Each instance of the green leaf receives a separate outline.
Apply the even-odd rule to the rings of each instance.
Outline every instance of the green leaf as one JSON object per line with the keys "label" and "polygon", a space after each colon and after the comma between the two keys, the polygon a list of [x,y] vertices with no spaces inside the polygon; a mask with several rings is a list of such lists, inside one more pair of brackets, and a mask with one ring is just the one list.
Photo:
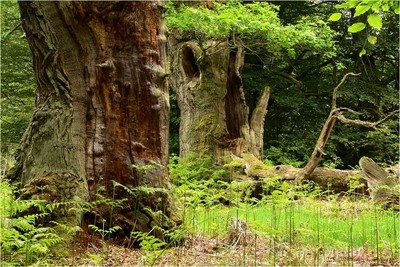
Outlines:
{"label": "green leaf", "polygon": [[400,10],[399,1],[395,0],[396,1],[392,1],[392,7],[394,11],[394,13],[398,15],[400,14]]}
{"label": "green leaf", "polygon": [[371,9],[372,3],[373,2],[362,2],[356,7],[354,17],[360,16],[361,15],[365,13],[369,10]]}
{"label": "green leaf", "polygon": [[341,4],[336,5],[335,7],[338,8],[342,8],[349,9],[353,8],[358,4],[358,0],[350,0]]}
{"label": "green leaf", "polygon": [[335,13],[330,16],[328,20],[331,21],[336,21],[340,20],[341,16],[342,18],[342,13],[338,12],[339,13]]}
{"label": "green leaf", "polygon": [[356,33],[361,31],[367,26],[364,23],[360,22],[352,24],[348,29],[348,32],[352,33]]}
{"label": "green leaf", "polygon": [[382,19],[379,15],[374,13],[369,15],[367,20],[369,24],[370,25],[375,28],[379,30],[380,29],[382,28]]}
{"label": "green leaf", "polygon": [[374,43],[375,45],[377,41],[377,37],[375,36],[369,36],[368,38],[368,42],[374,45]]}
{"label": "green leaf", "polygon": [[383,5],[382,10],[386,12],[387,11],[389,11],[389,6],[387,3]]}
{"label": "green leaf", "polygon": [[361,57],[366,54],[366,50],[365,49],[361,49],[363,50],[359,53],[360,58]]}
{"label": "green leaf", "polygon": [[382,2],[378,1],[379,2],[375,2],[372,6],[371,9],[375,12],[379,11],[382,4]]}

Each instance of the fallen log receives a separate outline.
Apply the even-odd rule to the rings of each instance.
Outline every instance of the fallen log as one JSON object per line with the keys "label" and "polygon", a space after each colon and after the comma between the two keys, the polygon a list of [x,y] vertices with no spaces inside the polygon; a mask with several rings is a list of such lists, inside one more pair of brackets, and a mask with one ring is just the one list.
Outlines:
{"label": "fallen log", "polygon": [[[400,210],[400,168],[393,170],[393,168],[388,168],[388,171],[382,168],[371,159],[366,157],[362,157],[359,163],[362,170],[342,170],[318,167],[311,173],[305,181],[311,181],[318,185],[323,190],[329,190],[333,193],[347,192],[351,190],[356,193],[366,194],[370,194],[372,200],[376,203],[388,207],[393,207]],[[262,179],[277,177],[283,181],[298,182],[298,177],[304,174],[303,169],[287,165],[268,166],[251,154],[243,153],[241,157],[232,156],[233,161],[226,166],[232,166],[241,167],[248,178],[255,180],[255,192],[252,194],[262,194],[261,183],[256,184]],[[358,186],[354,187],[353,181],[358,181]],[[394,174],[389,174],[390,170]]]}
{"label": "fallen log", "polygon": [[[361,171],[353,170],[343,170],[328,168],[318,167],[303,181],[311,181],[318,185],[323,190],[330,190],[334,193],[346,192],[350,190],[352,185],[352,180],[359,179],[360,186],[354,192],[366,194],[367,182],[359,177],[363,175]],[[240,157],[232,156],[234,162],[228,165],[235,166],[241,166],[247,176],[258,181],[261,178],[279,177],[283,181],[287,181],[296,182],[299,176],[303,174],[303,168],[296,168],[290,165],[286,165],[268,166],[251,154],[244,153]]]}

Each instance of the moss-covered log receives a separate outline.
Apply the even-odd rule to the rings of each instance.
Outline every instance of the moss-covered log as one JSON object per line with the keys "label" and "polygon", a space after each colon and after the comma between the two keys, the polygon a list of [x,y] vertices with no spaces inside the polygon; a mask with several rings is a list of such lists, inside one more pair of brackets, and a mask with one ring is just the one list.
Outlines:
{"label": "moss-covered log", "polygon": [[[168,91],[165,77],[166,69],[166,45],[162,20],[164,7],[158,2],[85,2],[63,1],[20,1],[22,23],[32,52],[37,85],[35,110],[28,129],[25,133],[15,167],[9,176],[15,181],[19,181],[26,190],[23,197],[44,197],[50,201],[94,200],[99,192],[106,198],[128,199],[121,208],[110,211],[110,206],[97,209],[98,215],[108,220],[115,220],[109,225],[124,225],[126,231],[136,230],[149,231],[161,220],[152,213],[159,210],[165,217],[160,227],[171,227],[177,219],[174,214],[171,201],[165,191],[156,189],[154,193],[140,194],[134,188],[169,189],[168,171],[166,167],[168,160]],[[71,218],[66,214],[58,214],[68,220],[79,220],[80,214]],[[130,195],[129,190],[137,193]]]}
{"label": "moss-covered log", "polygon": [[[329,168],[316,167],[314,171],[305,181],[311,181],[318,185],[322,190],[331,190],[333,193],[346,192],[353,188],[353,181],[360,183],[357,192],[367,192],[366,188],[367,186],[365,179],[359,179],[363,175],[360,171],[352,170],[341,170]],[[285,181],[293,182],[298,181],[298,177],[303,173],[303,168],[298,168],[288,165],[266,166],[263,162],[259,160],[251,154],[243,153],[241,158],[234,156],[233,159],[236,162],[232,164],[242,166],[242,167],[246,175],[255,179],[262,178],[278,177]]]}

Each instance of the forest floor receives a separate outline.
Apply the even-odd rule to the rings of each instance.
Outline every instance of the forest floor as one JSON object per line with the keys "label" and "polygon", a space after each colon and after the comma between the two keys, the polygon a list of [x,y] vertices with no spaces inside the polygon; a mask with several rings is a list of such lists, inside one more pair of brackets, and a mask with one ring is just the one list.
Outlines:
{"label": "forest floor", "polygon": [[100,239],[93,239],[86,248],[76,250],[73,256],[52,261],[50,266],[117,266],[125,267],[132,266],[400,266],[400,256],[393,254],[392,250],[380,247],[379,256],[374,249],[365,246],[357,249],[351,249],[347,247],[339,248],[326,248],[311,246],[300,246],[278,241],[268,237],[257,235],[249,231],[245,237],[234,240],[228,235],[222,238],[212,238],[199,235],[189,235],[181,246],[151,251],[137,248],[130,249],[108,242],[104,242]]}

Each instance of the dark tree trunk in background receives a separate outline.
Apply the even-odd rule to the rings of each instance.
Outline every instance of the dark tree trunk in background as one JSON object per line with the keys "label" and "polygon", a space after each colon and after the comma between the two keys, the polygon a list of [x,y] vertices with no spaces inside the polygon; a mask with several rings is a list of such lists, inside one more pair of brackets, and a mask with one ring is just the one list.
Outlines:
{"label": "dark tree trunk in background", "polygon": [[172,87],[177,96],[181,116],[180,125],[180,155],[184,156],[191,152],[210,154],[218,161],[225,156],[232,154],[240,156],[244,152],[252,153],[258,158],[262,157],[264,119],[267,111],[266,109],[269,96],[269,89],[265,87],[258,105],[249,120],[249,109],[245,100],[242,84],[241,72],[244,61],[244,55],[243,46],[238,42],[233,45],[226,41],[209,41],[205,44],[200,44],[196,41],[180,41],[170,37],[169,47],[171,58],[171,75],[170,79]]}
{"label": "dark tree trunk in background", "polygon": [[[36,99],[36,108],[18,154],[16,166],[10,176],[15,180],[20,181],[27,191],[23,197],[44,197],[51,201],[70,201],[76,199],[87,200],[95,198],[98,192],[112,199],[113,193],[113,180],[133,190],[139,186],[169,189],[167,165],[168,159],[168,91],[164,73],[166,63],[165,40],[162,22],[162,7],[156,2],[77,2],[68,1],[36,2],[19,2],[23,24],[33,56],[37,86]],[[139,190],[136,195],[128,195],[126,188],[115,187],[115,199],[128,198],[123,208],[113,210],[113,225],[119,225],[126,229],[148,231],[156,225],[166,228],[174,225],[173,209],[168,194],[161,192],[141,196]],[[97,211],[105,220],[110,218],[106,206]],[[59,214],[68,221],[79,219],[79,215]],[[165,216],[154,215],[151,211],[162,210]]]}

